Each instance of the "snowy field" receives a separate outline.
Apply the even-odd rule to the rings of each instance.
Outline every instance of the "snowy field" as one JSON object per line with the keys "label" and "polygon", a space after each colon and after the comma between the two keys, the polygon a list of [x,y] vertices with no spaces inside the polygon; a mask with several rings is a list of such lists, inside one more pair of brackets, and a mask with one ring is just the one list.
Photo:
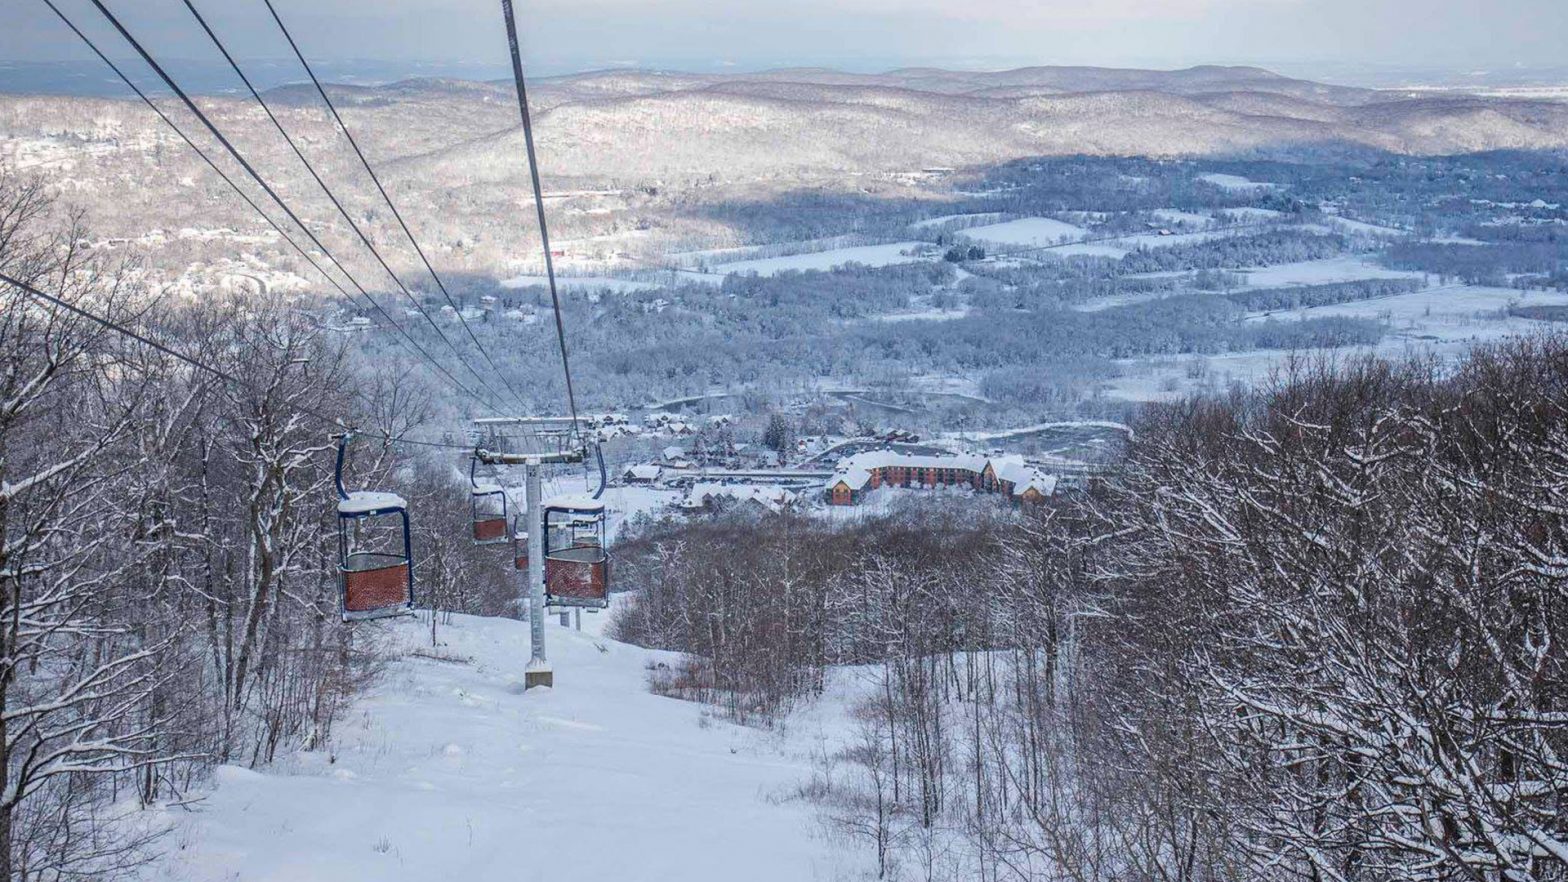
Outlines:
{"label": "snowy field", "polygon": [[965,308],[944,309],[935,308],[904,312],[889,313],[867,317],[866,321],[881,322],[928,321],[946,321],[964,318],[971,314],[971,309]]}
{"label": "snowy field", "polygon": [[[613,544],[624,522],[644,513],[657,513],[678,501],[682,495],[680,491],[651,486],[613,485],[617,475],[611,466],[612,485],[604,489],[602,498],[606,506],[606,538]],[[545,479],[542,488],[542,496],[547,503],[552,497],[592,495],[599,482],[597,472],[585,476],[582,472],[568,472]],[[518,471],[502,477],[499,483],[506,489],[511,513],[515,514],[526,511],[525,490],[521,483],[524,476]]]}
{"label": "snowy field", "polygon": [[1192,245],[1236,236],[1248,232],[1253,232],[1248,228],[1224,228],[1224,229],[1166,235],[1155,233],[1139,234],[1118,239],[1111,243],[1127,252],[1144,248],[1154,249],[1182,245]]}
{"label": "snowy field", "polygon": [[1057,244],[1065,239],[1077,239],[1089,235],[1088,231],[1075,225],[1052,219],[1035,217],[976,227],[962,231],[964,236],[975,241],[996,245],[1006,245],[1026,247],[1039,247]]}
{"label": "snowy field", "polygon": [[1264,268],[1236,270],[1247,277],[1247,286],[1255,288],[1268,288],[1299,285],[1310,285],[1370,279],[1421,278],[1423,273],[1389,269],[1378,265],[1365,256],[1345,256],[1312,261],[1283,264]]}
{"label": "snowy field", "polygon": [[1212,223],[1213,219],[1208,215],[1175,209],[1159,209],[1150,212],[1151,216],[1160,222],[1172,224],[1186,224],[1198,227],[1202,227]]}
{"label": "snowy field", "polygon": [[1204,181],[1226,190],[1240,192],[1252,192],[1275,189],[1278,185],[1265,182],[1256,182],[1244,177],[1230,174],[1209,173],[1198,175],[1198,180]]}
{"label": "snowy field", "polygon": [[1252,223],[1279,219],[1285,215],[1280,211],[1255,207],[1234,207],[1220,210],[1215,213],[1216,218],[1227,218],[1235,222]]}
{"label": "snowy field", "polygon": [[1382,237],[1406,237],[1413,235],[1407,231],[1392,227],[1339,217],[1331,217],[1327,219],[1330,226],[1341,232],[1351,235]]}
{"label": "snowy field", "polygon": [[952,214],[923,219],[909,224],[910,229],[926,229],[954,221],[979,221],[985,219],[993,219],[1001,216],[1000,212],[986,212],[984,213],[974,213]]}
{"label": "snowy field", "polygon": [[646,880],[796,882],[856,875],[858,854],[823,839],[812,806],[786,798],[811,775],[810,750],[844,724],[842,707],[831,698],[792,722],[788,737],[710,719],[699,705],[651,695],[645,685],[648,664],[674,662],[674,656],[609,641],[595,634],[607,616],[584,616],[584,633],[550,624],[547,633],[557,688],[523,691],[522,676],[529,653],[528,627],[524,622],[461,616],[438,628],[439,648],[430,648],[428,618],[360,625],[400,656],[338,726],[331,752],[297,752],[258,772],[228,765],[217,770],[215,790],[191,813],[176,813],[170,854],[143,872],[145,882],[507,882],[514,880]]}
{"label": "snowy field", "polygon": [[1252,320],[1274,319],[1285,320],[1339,316],[1386,320],[1396,332],[1416,332],[1441,339],[1457,336],[1470,339],[1477,333],[1510,332],[1540,325],[1538,321],[1523,319],[1504,319],[1501,314],[1513,305],[1542,306],[1568,305],[1568,294],[1557,292],[1527,292],[1515,289],[1450,285],[1409,293],[1352,302],[1249,315]]}
{"label": "snowy field", "polygon": [[[608,290],[618,294],[658,288],[658,284],[600,276],[568,276],[556,275],[557,286],[563,290],[590,290],[597,291]],[[507,279],[501,282],[502,287],[510,289],[548,285],[547,276],[522,275]]]}
{"label": "snowy field", "polygon": [[1552,333],[1558,326],[1548,322],[1510,316],[1506,309],[1515,304],[1526,306],[1568,305],[1568,294],[1518,291],[1514,289],[1459,286],[1443,286],[1384,298],[1249,316],[1253,320],[1289,320],[1330,316],[1345,316],[1386,321],[1389,334],[1376,345],[1297,353],[1280,350],[1258,350],[1210,355],[1183,355],[1119,360],[1122,375],[1106,384],[1104,390],[1109,398],[1132,401],[1169,401],[1194,392],[1219,392],[1235,384],[1251,385],[1262,380],[1293,355],[1342,359],[1369,352],[1395,359],[1424,354],[1444,359],[1458,358],[1474,346],[1529,335]]}
{"label": "snowy field", "polygon": [[776,257],[745,260],[713,265],[707,274],[687,274],[688,278],[704,279],[717,284],[725,275],[755,273],[764,277],[791,270],[830,270],[849,263],[878,267],[923,261],[934,258],[929,242],[906,241],[879,245],[843,247],[829,250]]}
{"label": "snowy field", "polygon": [[[1423,278],[1423,273],[1388,269],[1375,264],[1368,256],[1345,256],[1252,269],[1232,270],[1247,279],[1242,289],[1265,289],[1364,280],[1408,278]],[[1075,311],[1092,312],[1154,300],[1173,295],[1164,292],[1152,294],[1126,294],[1097,298],[1073,305]],[[1132,275],[1128,278],[1167,278],[1185,275],[1185,272],[1156,272]],[[1166,242],[1177,237],[1159,237]],[[1061,254],[1061,248],[1048,253]],[[1181,291],[1174,294],[1193,293]]]}
{"label": "snowy field", "polygon": [[1050,430],[1071,429],[1094,429],[1120,432],[1130,436],[1134,433],[1130,426],[1120,422],[1105,420],[1072,420],[1070,421],[1051,421],[1010,429],[986,432],[948,433],[949,437],[980,443],[1002,440],[1030,434],[1036,434]]}
{"label": "snowy field", "polygon": [[1086,256],[1119,259],[1127,255],[1128,250],[1111,243],[1075,243],[1056,247],[1040,253],[1047,255],[1059,257]]}

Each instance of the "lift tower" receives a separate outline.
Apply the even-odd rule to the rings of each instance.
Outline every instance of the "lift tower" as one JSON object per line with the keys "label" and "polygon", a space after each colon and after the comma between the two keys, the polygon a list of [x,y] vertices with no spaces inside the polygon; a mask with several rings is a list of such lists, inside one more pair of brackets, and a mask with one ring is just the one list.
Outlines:
{"label": "lift tower", "polygon": [[525,470],[525,487],[528,561],[524,576],[523,595],[530,615],[531,656],[524,677],[525,689],[553,685],[553,670],[547,658],[545,633],[544,510],[542,495],[542,470],[548,467],[583,463],[587,458],[587,451],[575,420],[570,417],[501,417],[475,419],[477,439],[475,456],[478,461],[491,466],[522,466]]}

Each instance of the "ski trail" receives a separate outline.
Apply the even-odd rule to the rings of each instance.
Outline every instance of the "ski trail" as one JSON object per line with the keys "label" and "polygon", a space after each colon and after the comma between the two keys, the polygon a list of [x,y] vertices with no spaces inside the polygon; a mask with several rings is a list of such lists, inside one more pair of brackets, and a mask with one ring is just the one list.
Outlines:
{"label": "ski trail", "polygon": [[[584,617],[585,633],[549,625],[549,649],[558,688],[523,692],[522,669],[529,656],[527,623],[461,616],[439,629],[440,648],[430,650],[428,621],[382,622],[367,628],[402,653],[377,684],[355,703],[335,731],[332,752],[298,752],[258,771],[223,766],[207,799],[171,838],[178,847],[142,875],[147,879],[223,882],[485,882],[489,880],[776,880],[788,882],[839,877],[852,860],[820,836],[812,807],[786,798],[812,772],[803,750],[790,753],[776,736],[703,718],[702,707],[648,694],[645,667],[673,657],[606,640],[596,634],[605,616]],[[439,658],[410,655],[416,647]]]}

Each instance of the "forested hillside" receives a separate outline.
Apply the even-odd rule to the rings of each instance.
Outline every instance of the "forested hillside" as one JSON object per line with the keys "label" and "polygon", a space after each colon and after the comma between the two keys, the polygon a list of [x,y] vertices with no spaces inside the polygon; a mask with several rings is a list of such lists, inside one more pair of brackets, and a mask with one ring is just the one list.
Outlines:
{"label": "forested hillside", "polygon": [[0,272],[198,360],[209,372],[10,285],[0,285],[0,880],[107,879],[146,860],[165,829],[139,822],[136,810],[196,796],[215,764],[267,764],[281,751],[328,745],[346,707],[379,665],[376,645],[339,621],[331,434],[353,424],[370,436],[349,480],[393,487],[422,507],[416,542],[424,604],[496,614],[512,609],[496,592],[501,573],[478,566],[466,537],[468,507],[451,499],[449,465],[438,465],[401,442],[426,414],[428,397],[416,380],[354,362],[344,344],[278,299],[211,299],[195,310],[152,301],[125,277],[125,265],[84,252],[81,228],[54,229],[41,187],[0,177]]}
{"label": "forested hillside", "polygon": [[621,554],[638,595],[618,622],[622,638],[687,652],[688,663],[652,679],[655,691],[719,704],[741,720],[783,722],[846,665],[866,684],[853,736],[831,747],[801,797],[818,804],[832,827],[876,856],[883,873],[899,878],[1266,880],[1560,879],[1568,868],[1562,753],[1567,746],[1563,590],[1568,528],[1559,505],[1568,463],[1568,343],[1556,338],[1475,351],[1452,373],[1426,361],[1300,362],[1261,390],[1149,408],[1124,461],[1087,491],[1028,514],[920,507],[835,529],[790,518],[690,526],[650,525]]}

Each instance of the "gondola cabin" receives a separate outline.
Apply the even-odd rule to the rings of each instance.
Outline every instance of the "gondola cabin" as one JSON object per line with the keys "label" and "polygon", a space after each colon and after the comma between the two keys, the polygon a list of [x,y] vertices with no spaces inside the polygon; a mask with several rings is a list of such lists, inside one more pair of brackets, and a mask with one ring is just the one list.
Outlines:
{"label": "gondola cabin", "polygon": [[340,442],[336,472],[340,586],[340,612],[344,622],[412,613],[414,603],[414,582],[411,561],[410,526],[406,500],[395,494],[365,491],[347,492],[343,485],[342,474],[347,440],[347,435]]}
{"label": "gondola cabin", "polygon": [[601,501],[585,496],[557,498],[546,503],[544,509],[545,582],[548,604],[603,609],[609,605],[609,558],[605,545],[605,506]]}

